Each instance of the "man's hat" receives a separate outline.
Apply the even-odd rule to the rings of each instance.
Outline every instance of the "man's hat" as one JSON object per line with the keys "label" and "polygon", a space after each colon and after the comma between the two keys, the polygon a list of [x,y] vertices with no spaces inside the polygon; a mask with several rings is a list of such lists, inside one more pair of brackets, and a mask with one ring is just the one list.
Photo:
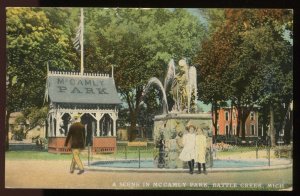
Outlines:
{"label": "man's hat", "polygon": [[80,115],[78,114],[74,114],[72,117],[73,120],[76,120],[80,118]]}

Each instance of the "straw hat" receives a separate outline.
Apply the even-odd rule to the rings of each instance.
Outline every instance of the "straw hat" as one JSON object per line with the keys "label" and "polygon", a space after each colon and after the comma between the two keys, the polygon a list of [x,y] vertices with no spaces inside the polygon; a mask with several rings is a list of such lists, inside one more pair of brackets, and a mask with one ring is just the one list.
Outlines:
{"label": "straw hat", "polygon": [[78,114],[74,114],[72,117],[72,121],[73,119],[74,121],[79,119],[80,117],[81,116],[77,113]]}
{"label": "straw hat", "polygon": [[187,121],[186,128],[188,130],[191,128],[189,127],[193,127],[196,131],[196,126],[194,124],[192,120],[188,120],[190,121]]}
{"label": "straw hat", "polygon": [[196,127],[192,124],[188,124],[186,127],[189,131],[190,127],[193,127],[195,131],[196,129]]}

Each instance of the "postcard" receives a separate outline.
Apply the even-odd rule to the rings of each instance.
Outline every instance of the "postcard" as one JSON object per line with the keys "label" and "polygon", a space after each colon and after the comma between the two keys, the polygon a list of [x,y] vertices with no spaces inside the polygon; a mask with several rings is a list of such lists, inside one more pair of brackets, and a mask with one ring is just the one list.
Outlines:
{"label": "postcard", "polygon": [[5,189],[52,189],[147,190],[186,190],[293,191],[293,9],[187,8],[63,7],[6,7],[6,62],[5,153]]}

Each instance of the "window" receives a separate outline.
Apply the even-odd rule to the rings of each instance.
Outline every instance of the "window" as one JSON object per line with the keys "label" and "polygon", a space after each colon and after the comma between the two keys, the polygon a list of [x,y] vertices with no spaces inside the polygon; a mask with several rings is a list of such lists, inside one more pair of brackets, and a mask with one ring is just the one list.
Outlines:
{"label": "window", "polygon": [[250,115],[250,120],[254,120],[254,112],[251,112]]}
{"label": "window", "polygon": [[228,121],[229,121],[229,112],[226,111],[225,114],[225,120]]}
{"label": "window", "polygon": [[252,124],[251,127],[251,134],[254,135],[255,135],[255,125]]}
{"label": "window", "polygon": [[219,136],[219,124],[217,124],[217,133]]}

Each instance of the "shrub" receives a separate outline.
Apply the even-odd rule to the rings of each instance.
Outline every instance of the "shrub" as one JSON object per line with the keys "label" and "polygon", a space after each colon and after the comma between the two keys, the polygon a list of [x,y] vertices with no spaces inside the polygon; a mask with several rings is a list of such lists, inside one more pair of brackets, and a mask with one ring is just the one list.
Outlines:
{"label": "shrub", "polygon": [[292,158],[293,156],[293,149],[292,145],[286,145],[282,146],[278,146],[274,147],[274,154],[276,158],[281,158],[283,157],[288,158]]}
{"label": "shrub", "polygon": [[217,143],[213,144],[213,148],[218,151],[226,151],[231,150],[236,148],[236,146],[224,143],[225,142],[219,142],[221,143]]}

